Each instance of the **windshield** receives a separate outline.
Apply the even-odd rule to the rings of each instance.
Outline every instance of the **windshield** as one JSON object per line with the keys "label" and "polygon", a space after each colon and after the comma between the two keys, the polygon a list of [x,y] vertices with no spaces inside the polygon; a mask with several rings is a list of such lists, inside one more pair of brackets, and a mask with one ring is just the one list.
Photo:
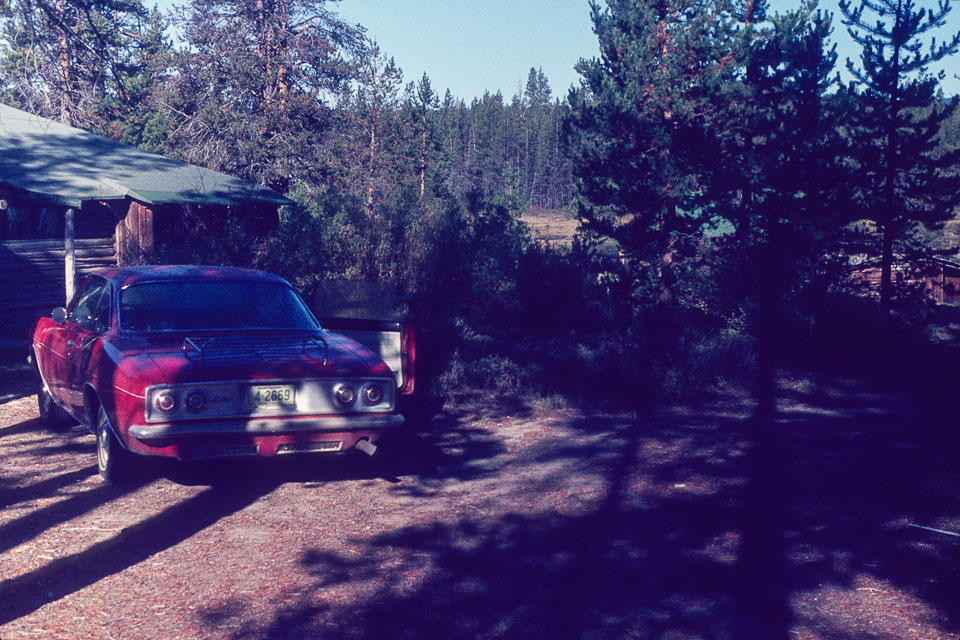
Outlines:
{"label": "windshield", "polygon": [[287,286],[278,283],[241,281],[171,281],[136,284],[123,289],[120,294],[119,317],[121,329],[125,331],[186,331],[228,329],[317,329],[318,325],[295,292]]}

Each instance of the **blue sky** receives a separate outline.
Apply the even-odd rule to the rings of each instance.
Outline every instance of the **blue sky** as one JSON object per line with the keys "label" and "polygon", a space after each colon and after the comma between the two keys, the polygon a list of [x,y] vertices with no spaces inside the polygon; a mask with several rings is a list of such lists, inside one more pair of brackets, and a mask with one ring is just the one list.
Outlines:
{"label": "blue sky", "polygon": [[425,71],[439,94],[449,87],[454,95],[469,101],[487,90],[493,93],[499,90],[507,97],[516,95],[519,83],[525,84],[530,68],[542,68],[549,80],[555,96],[565,95],[567,88],[579,78],[573,68],[580,57],[592,57],[599,53],[586,0],[482,0],[474,2],[461,2],[449,0],[340,0],[338,11],[346,21],[363,25],[385,53],[394,57],[408,81],[418,80]]}
{"label": "blue sky", "polygon": [[[578,81],[574,66],[579,59],[592,57],[598,54],[596,38],[592,32],[587,0],[483,0],[468,2],[453,0],[341,0],[337,10],[346,21],[363,25],[385,53],[394,57],[408,82],[418,80],[425,71],[440,94],[448,87],[455,96],[469,101],[487,91],[499,91],[507,98],[512,97],[526,80],[530,67],[542,68],[549,80],[555,96],[563,96],[570,85]],[[838,66],[844,65],[847,57],[856,58],[859,50],[849,40],[843,26],[836,20],[834,35],[840,55]],[[951,76],[960,72],[959,54],[949,64],[944,88],[949,93],[960,93],[960,82]],[[938,39],[960,30],[960,5],[954,5],[949,26]],[[796,0],[771,0],[773,11],[785,11],[797,5]],[[821,8],[837,14],[836,0],[821,0]],[[935,7],[933,0],[917,0],[920,6]]]}

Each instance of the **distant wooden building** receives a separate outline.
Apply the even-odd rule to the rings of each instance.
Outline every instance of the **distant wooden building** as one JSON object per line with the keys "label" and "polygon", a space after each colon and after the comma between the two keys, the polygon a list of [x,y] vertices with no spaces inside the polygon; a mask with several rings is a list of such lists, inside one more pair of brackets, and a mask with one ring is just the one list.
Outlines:
{"label": "distant wooden building", "polygon": [[931,257],[923,260],[922,268],[920,276],[924,285],[924,291],[936,302],[942,304],[951,304],[960,303],[960,260],[936,257]]}
{"label": "distant wooden building", "polygon": [[79,276],[108,265],[136,264],[148,259],[159,236],[175,237],[185,206],[203,212],[240,207],[253,225],[262,226],[276,220],[279,207],[291,202],[274,191],[228,175],[147,152],[0,104],[0,274],[0,326],[19,326],[64,303],[73,295]]}
{"label": "distant wooden building", "polygon": [[[914,259],[910,261],[898,260],[891,267],[891,277],[896,291],[905,291],[921,292],[930,300],[939,304],[953,304],[960,303],[960,260],[949,258],[927,256]],[[877,260],[861,262],[851,269],[847,282],[853,290],[861,294],[878,297],[880,292],[881,270]]]}

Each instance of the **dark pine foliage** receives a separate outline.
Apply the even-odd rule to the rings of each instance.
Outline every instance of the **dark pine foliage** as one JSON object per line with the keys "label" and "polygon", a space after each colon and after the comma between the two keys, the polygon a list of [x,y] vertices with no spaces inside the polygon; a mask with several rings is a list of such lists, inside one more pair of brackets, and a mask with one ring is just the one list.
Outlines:
{"label": "dark pine foliage", "polygon": [[934,39],[927,48],[920,39],[945,26],[945,19],[951,9],[949,1],[940,2],[936,10],[919,7],[911,0],[862,0],[856,8],[847,0],[841,0],[840,9],[849,32],[862,48],[859,66],[849,59],[846,66],[856,81],[850,91],[856,92],[855,110],[850,132],[851,160],[856,166],[859,205],[865,217],[874,221],[882,230],[882,274],[880,296],[881,310],[889,311],[892,294],[892,267],[895,241],[914,225],[940,226],[949,218],[960,199],[960,176],[950,171],[960,160],[960,151],[938,152],[938,135],[942,124],[958,107],[958,100],[936,101],[940,77],[927,72],[929,65],[955,53],[960,47],[960,32],[938,45]]}

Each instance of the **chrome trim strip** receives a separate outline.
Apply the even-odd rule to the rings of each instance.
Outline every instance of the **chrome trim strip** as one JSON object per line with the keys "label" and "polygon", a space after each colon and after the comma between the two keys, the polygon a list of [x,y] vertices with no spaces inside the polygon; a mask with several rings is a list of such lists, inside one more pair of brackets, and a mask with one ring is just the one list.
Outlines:
{"label": "chrome trim strip", "polygon": [[[119,363],[124,358],[124,354],[115,346],[107,340],[103,340],[101,344],[104,351],[111,360],[116,368],[119,369]],[[146,395],[139,395],[127,389],[121,387],[111,381],[111,385],[115,390],[140,400],[146,400]]]}
{"label": "chrome trim strip", "polygon": [[341,440],[322,440],[302,443],[283,443],[279,445],[276,451],[276,455],[280,456],[287,455],[298,455],[328,453],[343,452],[343,444]]}
{"label": "chrome trim strip", "polygon": [[[144,400],[152,398],[154,393],[166,390],[182,393],[191,389],[207,390],[212,388],[236,386],[238,393],[248,386],[265,385],[294,385],[301,389],[310,384],[331,385],[348,383],[360,386],[370,383],[379,383],[384,386],[385,400],[374,406],[355,406],[349,411],[350,415],[382,415],[395,411],[397,404],[397,393],[393,386],[394,380],[389,377],[340,377],[332,376],[316,378],[283,378],[215,380],[190,383],[158,383],[147,386],[144,393]],[[269,417],[285,417],[294,418],[306,415],[320,415],[338,413],[340,408],[333,406],[322,408],[315,407],[307,410],[279,409],[249,411],[242,408],[229,412],[224,412],[219,415],[201,414],[192,414],[185,416],[180,412],[173,416],[153,417],[151,405],[146,402],[144,421],[148,423],[162,423],[178,421],[194,421],[198,419],[213,420],[235,419],[240,420]]]}
{"label": "chrome trim strip", "polygon": [[120,387],[115,384],[110,385],[117,391],[130,396],[137,399],[143,400],[147,399],[145,395],[139,395],[133,392],[126,389]]}
{"label": "chrome trim strip", "polygon": [[[108,428],[114,435],[123,450],[129,450],[110,419],[98,390],[93,385],[89,384],[84,385],[84,394],[87,387],[96,395],[98,405],[103,408],[106,415]],[[98,426],[98,421],[99,417],[98,416],[92,419],[92,427],[87,427],[95,436]]]}
{"label": "chrome trim strip", "polygon": [[152,440],[176,437],[184,437],[233,434],[258,435],[278,435],[288,433],[354,431],[369,429],[383,429],[401,427],[404,422],[403,416],[398,414],[381,416],[363,415],[285,418],[275,419],[237,420],[181,423],[156,425],[135,425],[130,427],[129,434],[140,440]]}
{"label": "chrome trim strip", "polygon": [[33,345],[34,347],[32,351],[36,372],[44,388],[49,392],[49,387],[43,375],[40,360],[40,356],[37,347],[40,347],[47,351],[46,345],[34,340]]}
{"label": "chrome trim strip", "polygon": [[353,382],[357,383],[368,382],[380,382],[388,384],[393,382],[392,376],[381,377],[367,376],[326,376],[324,377],[309,377],[265,378],[261,379],[249,378],[205,380],[193,382],[175,382],[171,383],[161,382],[149,385],[145,390],[145,394],[155,388],[165,388],[176,389],[231,384],[256,385],[293,384],[308,382]]}

